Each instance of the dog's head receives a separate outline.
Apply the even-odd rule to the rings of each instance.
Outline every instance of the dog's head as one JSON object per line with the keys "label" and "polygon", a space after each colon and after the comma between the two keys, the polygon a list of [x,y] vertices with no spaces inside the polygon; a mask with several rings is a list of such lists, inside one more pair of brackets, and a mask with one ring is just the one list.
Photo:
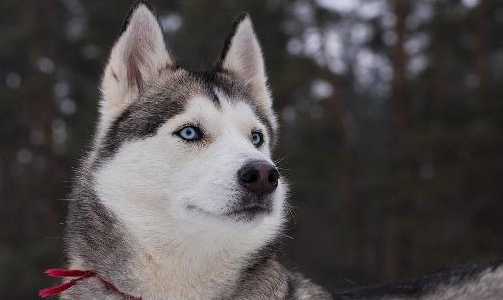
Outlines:
{"label": "dog's head", "polygon": [[176,65],[167,50],[159,23],[149,7],[142,2],[133,8],[120,36],[113,47],[102,81],[102,99],[94,160],[96,192],[106,207],[136,230],[147,231],[156,238],[171,231],[199,234],[211,232],[228,237],[248,231],[260,240],[272,238],[281,226],[283,218],[283,204],[286,187],[271,157],[277,126],[267,85],[262,53],[248,15],[244,14],[237,18],[214,70],[202,72],[190,71]]}

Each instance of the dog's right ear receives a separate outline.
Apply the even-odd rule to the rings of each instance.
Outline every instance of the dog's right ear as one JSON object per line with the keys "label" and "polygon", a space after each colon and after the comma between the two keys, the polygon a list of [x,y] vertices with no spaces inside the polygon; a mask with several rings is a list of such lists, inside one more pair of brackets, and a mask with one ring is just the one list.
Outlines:
{"label": "dog's right ear", "polygon": [[231,32],[227,38],[219,59],[217,65],[221,70],[232,73],[242,78],[248,88],[251,92],[256,103],[266,111],[272,113],[272,99],[267,84],[267,78],[265,68],[264,59],[260,45],[254,30],[250,17],[247,13],[243,13],[238,16],[234,22]]}
{"label": "dog's right ear", "polygon": [[159,75],[162,70],[172,65],[172,61],[167,51],[161,27],[149,4],[143,1],[140,1],[132,7],[125,22],[120,36],[116,42],[111,52],[103,77],[101,85],[102,97],[101,110],[102,116],[107,117],[108,116],[112,117],[116,115],[141,94],[145,85]]}

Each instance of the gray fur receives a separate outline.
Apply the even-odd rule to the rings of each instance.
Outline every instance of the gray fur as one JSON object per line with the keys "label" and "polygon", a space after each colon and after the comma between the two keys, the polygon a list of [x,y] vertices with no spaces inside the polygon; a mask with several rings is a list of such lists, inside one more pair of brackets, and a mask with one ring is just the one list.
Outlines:
{"label": "gray fur", "polygon": [[490,300],[503,299],[503,259],[494,259],[487,262],[466,264],[458,266],[425,276],[401,282],[385,285],[365,287],[359,287],[336,292],[334,296],[336,300],[378,300],[391,299],[410,300],[414,299],[423,300]]}
{"label": "gray fur", "polygon": [[[82,165],[73,187],[67,218],[65,240],[67,255],[70,261],[78,261],[81,269],[92,270],[105,278],[113,278],[114,282],[121,286],[132,284],[132,278],[127,275],[132,273],[128,270],[127,263],[131,258],[130,242],[124,229],[114,215],[101,204],[92,187],[93,181],[89,158]],[[99,295],[103,292],[103,285],[95,279],[87,279],[90,284],[80,284],[63,295],[62,299],[80,299],[86,295]],[[90,288],[93,292],[89,293]]]}

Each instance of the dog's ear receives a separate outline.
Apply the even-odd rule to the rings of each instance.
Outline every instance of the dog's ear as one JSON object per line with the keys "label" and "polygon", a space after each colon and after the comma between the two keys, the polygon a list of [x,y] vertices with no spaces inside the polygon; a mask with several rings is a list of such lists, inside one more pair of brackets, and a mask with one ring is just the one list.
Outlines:
{"label": "dog's ear", "polygon": [[269,110],[271,108],[272,102],[268,88],[263,56],[260,45],[257,38],[249,15],[245,13],[241,13],[235,20],[231,32],[226,40],[218,62],[218,66],[221,70],[233,73],[241,77],[250,89],[258,104]]}
{"label": "dog's ear", "polygon": [[172,65],[172,61],[167,51],[161,28],[158,21],[151,8],[146,2],[140,1],[132,7],[122,29],[121,33],[112,50],[102,79],[101,88],[103,95],[103,100],[101,106],[102,113],[105,115],[114,115],[119,112],[128,104],[139,96],[142,92],[144,87],[164,69]]}

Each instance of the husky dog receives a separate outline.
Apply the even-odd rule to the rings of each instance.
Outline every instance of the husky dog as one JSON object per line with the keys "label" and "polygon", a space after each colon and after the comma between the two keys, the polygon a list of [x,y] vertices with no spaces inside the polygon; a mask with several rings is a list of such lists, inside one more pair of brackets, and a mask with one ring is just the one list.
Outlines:
{"label": "husky dog", "polygon": [[[65,238],[70,269],[90,271],[97,275],[84,278],[62,293],[61,299],[133,299],[156,300],[201,299],[332,299],[329,294],[300,274],[288,271],[277,261],[274,246],[283,229],[286,186],[271,157],[271,150],[277,137],[277,122],[273,111],[261,50],[248,15],[242,14],[237,18],[214,69],[202,72],[189,71],[177,65],[167,50],[160,26],[149,5],[140,1],[132,8],[121,33],[112,50],[102,79],[99,123],[92,148],[80,168],[76,177],[70,203]],[[453,289],[466,281],[458,280],[415,290],[406,284],[400,288],[375,288],[335,293],[336,299],[469,299],[450,295],[490,295],[474,292],[481,290],[498,291],[498,296],[482,299],[502,299],[502,267],[488,267],[471,273],[470,277],[484,282]],[[421,298],[422,293],[448,295]]]}
{"label": "husky dog", "polygon": [[[101,83],[100,117],[93,147],[82,165],[75,182],[67,219],[66,244],[70,269],[91,270],[112,284],[122,293],[147,300],[204,299],[287,299],[298,298],[329,299],[330,295],[298,274],[289,273],[276,261],[273,249],[284,222],[284,200],[287,188],[271,158],[271,150],[277,136],[277,124],[267,83],[261,50],[248,15],[242,14],[237,18],[214,70],[194,72],[178,66],[168,52],[159,23],[148,4],[140,2],[133,7],[111,52]],[[96,278],[86,278],[63,293],[62,299],[122,299]]]}

